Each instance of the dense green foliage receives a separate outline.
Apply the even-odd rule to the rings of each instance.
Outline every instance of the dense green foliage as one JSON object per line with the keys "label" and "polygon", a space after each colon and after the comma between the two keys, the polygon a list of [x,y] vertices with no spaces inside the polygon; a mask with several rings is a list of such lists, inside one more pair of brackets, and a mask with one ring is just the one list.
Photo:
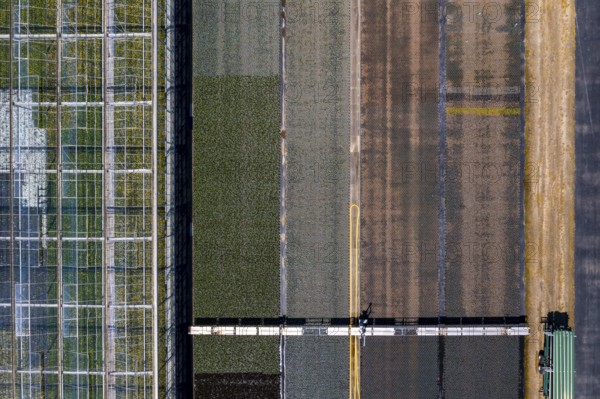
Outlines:
{"label": "dense green foliage", "polygon": [[197,77],[194,82],[194,142],[193,147],[194,255],[194,315],[210,317],[242,317],[279,316],[279,166],[280,162],[279,139],[279,77]]}
{"label": "dense green foliage", "polygon": [[269,374],[279,374],[279,337],[266,337],[238,336],[232,337],[196,336],[193,343],[194,347],[194,367],[195,373],[246,373],[257,372]]}

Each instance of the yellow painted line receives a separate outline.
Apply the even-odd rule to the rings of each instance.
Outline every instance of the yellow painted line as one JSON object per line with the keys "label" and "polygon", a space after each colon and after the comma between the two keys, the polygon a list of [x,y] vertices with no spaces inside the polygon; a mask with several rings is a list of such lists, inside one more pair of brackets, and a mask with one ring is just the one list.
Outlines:
{"label": "yellow painted line", "polygon": [[[360,210],[358,205],[352,204],[349,209],[349,316],[352,318],[359,318],[360,297],[358,263],[359,249],[359,232]],[[360,399],[360,383],[359,379],[360,375],[360,337],[349,336],[349,399]]]}
{"label": "yellow painted line", "polygon": [[448,107],[445,112],[450,115],[468,115],[491,116],[501,116],[520,115],[520,108],[495,107],[481,108],[466,108]]}
{"label": "yellow painted line", "polygon": [[360,343],[360,337],[354,336],[350,336],[350,372],[352,376],[350,383],[350,399],[360,399],[360,366],[359,362],[360,356],[359,357]]}

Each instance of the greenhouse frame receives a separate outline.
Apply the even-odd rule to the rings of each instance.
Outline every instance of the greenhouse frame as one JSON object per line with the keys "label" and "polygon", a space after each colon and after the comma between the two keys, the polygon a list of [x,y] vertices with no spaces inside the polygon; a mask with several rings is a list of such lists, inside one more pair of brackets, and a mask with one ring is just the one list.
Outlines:
{"label": "greenhouse frame", "polygon": [[179,384],[177,372],[181,360],[177,356],[177,317],[175,310],[175,268],[182,255],[176,254],[176,202],[174,193],[177,157],[181,144],[175,136],[182,97],[176,94],[175,66],[177,31],[175,0],[0,0],[0,398],[155,398],[176,397]]}

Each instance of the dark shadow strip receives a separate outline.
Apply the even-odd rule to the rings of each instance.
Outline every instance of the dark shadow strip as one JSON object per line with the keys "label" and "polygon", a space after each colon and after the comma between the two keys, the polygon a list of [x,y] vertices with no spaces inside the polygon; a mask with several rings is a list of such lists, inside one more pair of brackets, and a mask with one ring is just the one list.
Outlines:
{"label": "dark shadow strip", "polygon": [[445,346],[445,340],[444,336],[439,335],[438,338],[438,377],[437,381],[438,385],[438,399],[442,399],[445,398],[444,385],[444,368]]}

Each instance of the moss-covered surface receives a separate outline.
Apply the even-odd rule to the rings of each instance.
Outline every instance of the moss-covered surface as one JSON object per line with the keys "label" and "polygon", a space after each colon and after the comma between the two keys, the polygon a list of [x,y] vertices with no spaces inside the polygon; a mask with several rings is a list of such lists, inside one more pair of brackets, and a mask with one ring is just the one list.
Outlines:
{"label": "moss-covered surface", "polygon": [[193,341],[194,353],[194,373],[256,373],[279,374],[279,337],[233,336],[196,336]]}
{"label": "moss-covered surface", "polygon": [[279,315],[279,181],[280,165],[279,136],[279,77],[199,77],[194,79],[193,210],[194,262],[194,317],[275,317]]}

